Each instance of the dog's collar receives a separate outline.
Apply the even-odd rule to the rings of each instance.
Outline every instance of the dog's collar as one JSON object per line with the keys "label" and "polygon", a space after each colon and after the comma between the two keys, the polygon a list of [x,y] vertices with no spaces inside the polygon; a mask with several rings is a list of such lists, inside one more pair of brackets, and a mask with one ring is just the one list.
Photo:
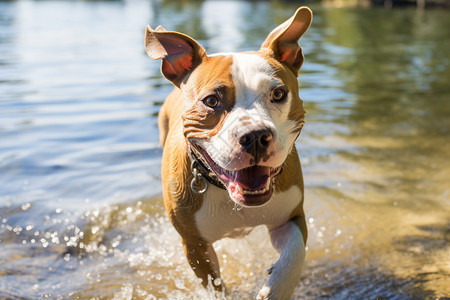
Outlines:
{"label": "dog's collar", "polygon": [[[199,158],[199,154],[196,153],[197,149],[191,145],[189,143],[189,153],[191,160],[191,171],[195,172],[195,168],[205,180],[211,184],[215,185],[215,186],[220,188],[226,190],[226,188],[223,183],[219,180],[213,171],[209,169],[205,163]],[[194,180],[196,179],[195,177]]]}

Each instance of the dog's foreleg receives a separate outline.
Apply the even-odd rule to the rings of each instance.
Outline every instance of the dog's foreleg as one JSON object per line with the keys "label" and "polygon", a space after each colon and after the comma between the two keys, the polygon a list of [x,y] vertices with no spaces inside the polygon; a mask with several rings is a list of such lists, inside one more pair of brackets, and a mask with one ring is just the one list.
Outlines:
{"label": "dog's foreleg", "polygon": [[196,275],[201,279],[204,286],[206,288],[210,280],[213,286],[216,291],[224,291],[225,288],[220,278],[220,270],[218,261],[216,253],[214,249],[211,244],[201,240],[186,242],[182,240],[184,248],[185,254],[191,267]]}
{"label": "dog's foreleg", "polygon": [[280,227],[270,230],[271,240],[273,245],[280,253],[280,257],[272,267],[268,271],[269,277],[257,295],[257,299],[289,299],[298,283],[300,278],[305,256],[305,245],[303,236],[298,223],[304,222],[304,219],[298,220],[299,216]]}

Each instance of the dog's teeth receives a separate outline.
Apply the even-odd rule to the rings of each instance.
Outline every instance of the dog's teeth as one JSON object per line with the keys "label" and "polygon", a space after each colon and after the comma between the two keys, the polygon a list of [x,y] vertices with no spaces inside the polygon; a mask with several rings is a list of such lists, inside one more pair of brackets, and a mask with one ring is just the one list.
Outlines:
{"label": "dog's teeth", "polygon": [[270,190],[270,186],[271,180],[272,179],[268,178],[265,184],[264,188],[263,188],[259,190],[251,191],[253,190],[243,190],[243,193],[247,195],[254,195],[263,194]]}

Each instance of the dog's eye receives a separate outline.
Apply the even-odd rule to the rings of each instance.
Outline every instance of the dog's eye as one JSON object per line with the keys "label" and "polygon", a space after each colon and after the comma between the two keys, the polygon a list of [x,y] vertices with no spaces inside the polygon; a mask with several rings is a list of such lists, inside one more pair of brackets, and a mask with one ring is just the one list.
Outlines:
{"label": "dog's eye", "polygon": [[272,90],[272,92],[271,97],[272,101],[276,102],[281,101],[286,98],[286,93],[284,89],[280,87],[278,87]]}
{"label": "dog's eye", "polygon": [[217,106],[219,103],[218,99],[214,96],[208,96],[208,97],[203,100],[203,101],[208,107],[213,108],[217,107]]}

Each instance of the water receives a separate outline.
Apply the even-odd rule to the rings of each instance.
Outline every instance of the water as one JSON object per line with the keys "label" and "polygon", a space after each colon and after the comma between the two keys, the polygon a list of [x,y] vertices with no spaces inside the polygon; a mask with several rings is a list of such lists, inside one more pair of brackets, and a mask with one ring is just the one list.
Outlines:
{"label": "water", "polygon": [[[203,299],[210,296],[200,286],[185,260],[178,236],[168,220],[162,207],[160,176],[161,150],[158,145],[156,117],[160,105],[172,86],[160,77],[159,64],[145,57],[143,35],[146,24],[185,32],[199,40],[209,52],[257,49],[269,30],[290,16],[297,6],[281,2],[197,1],[24,1],[0,1],[0,298],[113,298],[117,299],[192,298]],[[450,194],[450,98],[450,20],[448,11],[432,10],[336,9],[313,6],[315,17],[312,27],[302,40],[306,60],[300,77],[301,93],[307,112],[307,124],[297,143],[303,164],[306,189],[305,207],[309,229],[308,249],[304,273],[293,297],[303,299],[432,299],[450,296]],[[245,239],[216,242],[224,279],[234,299],[253,298],[266,278],[266,270],[276,258],[264,228],[258,228]]]}

